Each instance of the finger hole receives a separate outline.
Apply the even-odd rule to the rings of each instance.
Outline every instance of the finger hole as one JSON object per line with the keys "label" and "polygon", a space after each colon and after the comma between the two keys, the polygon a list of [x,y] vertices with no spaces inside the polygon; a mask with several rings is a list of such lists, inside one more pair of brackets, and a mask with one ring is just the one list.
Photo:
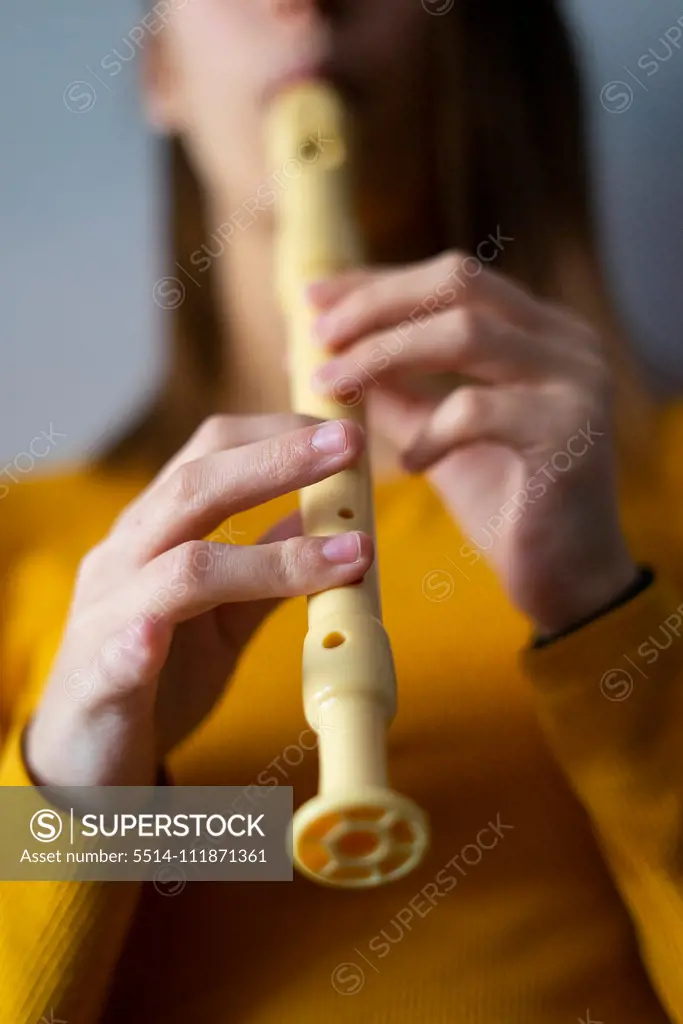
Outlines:
{"label": "finger hole", "polygon": [[342,646],[346,641],[346,636],[342,633],[338,631],[333,631],[326,635],[323,640],[322,643],[323,648],[328,649],[333,649]]}

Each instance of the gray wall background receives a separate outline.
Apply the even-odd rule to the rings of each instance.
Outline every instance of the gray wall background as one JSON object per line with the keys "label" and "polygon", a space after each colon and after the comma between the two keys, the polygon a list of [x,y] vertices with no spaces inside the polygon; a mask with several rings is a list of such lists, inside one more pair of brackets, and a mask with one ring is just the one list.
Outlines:
{"label": "gray wall background", "polygon": [[[33,437],[53,429],[55,441],[45,461],[76,459],[104,431],[122,420],[144,400],[160,366],[159,330],[163,313],[153,302],[152,288],[161,274],[154,142],[141,123],[136,96],[138,63],[134,58],[114,74],[112,50],[128,53],[126,40],[140,22],[139,0],[72,0],[65,6],[50,0],[8,0],[0,17],[0,139],[0,238],[0,455],[3,464],[28,448]],[[604,250],[612,284],[631,335],[657,376],[674,392],[683,388],[683,0],[566,0],[567,13],[579,40],[586,81]]]}

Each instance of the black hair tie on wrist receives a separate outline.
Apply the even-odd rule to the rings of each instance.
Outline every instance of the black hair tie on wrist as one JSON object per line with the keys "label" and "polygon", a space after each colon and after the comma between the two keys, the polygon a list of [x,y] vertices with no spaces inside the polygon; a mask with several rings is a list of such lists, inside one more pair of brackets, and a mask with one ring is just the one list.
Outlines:
{"label": "black hair tie on wrist", "polygon": [[553,634],[542,636],[535,636],[531,644],[531,649],[539,649],[547,646],[582,628],[606,614],[629,602],[651,585],[655,577],[654,570],[648,566],[639,566],[639,572],[632,582],[611,601],[601,607],[595,612],[585,617],[561,631]]}

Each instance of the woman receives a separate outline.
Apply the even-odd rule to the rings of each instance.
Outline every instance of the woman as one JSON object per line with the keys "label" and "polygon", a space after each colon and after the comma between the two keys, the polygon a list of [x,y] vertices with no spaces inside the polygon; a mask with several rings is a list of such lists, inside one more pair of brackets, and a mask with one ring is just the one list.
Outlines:
{"label": "woman", "polygon": [[[196,277],[175,315],[170,377],[152,411],[95,462],[64,475],[20,484],[5,500],[2,784],[148,785],[160,774],[177,784],[241,785],[274,776],[302,802],[316,790],[316,756],[304,749],[286,756],[305,731],[299,689],[303,602],[281,600],[360,579],[374,557],[371,540],[352,531],[335,541],[299,537],[293,491],[351,465],[367,442],[375,458],[379,549],[386,616],[400,680],[400,711],[391,733],[391,780],[429,812],[434,833],[430,857],[405,880],[370,892],[327,891],[297,876],[293,884],[190,884],[170,900],[152,886],[70,883],[3,884],[0,923],[3,1022],[199,1022],[404,1021],[502,1023],[683,1021],[683,673],[680,641],[683,601],[676,448],[683,440],[680,411],[657,409],[633,387],[593,260],[573,65],[554,4],[546,0],[531,14],[504,2],[458,3],[196,0],[164,6],[164,26],[147,41],[145,93],[151,120],[174,136],[175,260]],[[269,173],[261,143],[269,96],[297,77],[335,80],[357,119],[359,202],[371,257],[366,269],[314,284],[308,292],[330,360],[315,386],[331,392],[344,376],[366,367],[371,422],[367,440],[349,421],[321,424],[288,415],[282,326],[271,284],[273,203],[253,203]],[[380,361],[400,325],[406,342]],[[192,196],[201,182],[202,228]],[[613,391],[619,442],[612,442]]]}

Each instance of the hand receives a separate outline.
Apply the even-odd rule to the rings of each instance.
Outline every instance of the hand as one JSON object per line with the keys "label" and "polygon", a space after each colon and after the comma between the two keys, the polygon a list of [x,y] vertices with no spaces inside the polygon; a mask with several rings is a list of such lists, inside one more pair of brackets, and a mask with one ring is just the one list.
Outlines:
{"label": "hand", "polygon": [[[281,599],[352,583],[363,576],[374,557],[369,536],[350,532],[334,539],[298,537],[298,523],[286,520],[254,546],[238,546],[202,540],[232,515],[327,477],[353,464],[363,448],[363,433],[351,421],[321,425],[293,415],[264,417],[216,417],[209,419],[157,477],[118,518],[109,535],[81,563],[66,631],[45,691],[26,736],[27,765],[38,781],[52,786],[153,784],[162,758],[207,715],[224,690],[240,652],[261,620]],[[68,682],[88,674],[94,685],[86,700],[70,699]]]}
{"label": "hand", "polygon": [[[539,631],[551,633],[567,628],[614,599],[637,575],[619,526],[610,407],[610,381],[596,331],[567,310],[539,300],[503,276],[455,252],[404,268],[352,271],[310,286],[308,298],[321,313],[316,324],[319,340],[333,356],[317,374],[313,385],[322,392],[347,392],[349,376],[372,389],[368,405],[374,421],[396,442],[408,471],[425,471],[469,539],[459,555],[471,563],[483,551],[515,604],[530,617]],[[405,378],[438,373],[459,375],[466,380],[439,399],[406,393]]]}

